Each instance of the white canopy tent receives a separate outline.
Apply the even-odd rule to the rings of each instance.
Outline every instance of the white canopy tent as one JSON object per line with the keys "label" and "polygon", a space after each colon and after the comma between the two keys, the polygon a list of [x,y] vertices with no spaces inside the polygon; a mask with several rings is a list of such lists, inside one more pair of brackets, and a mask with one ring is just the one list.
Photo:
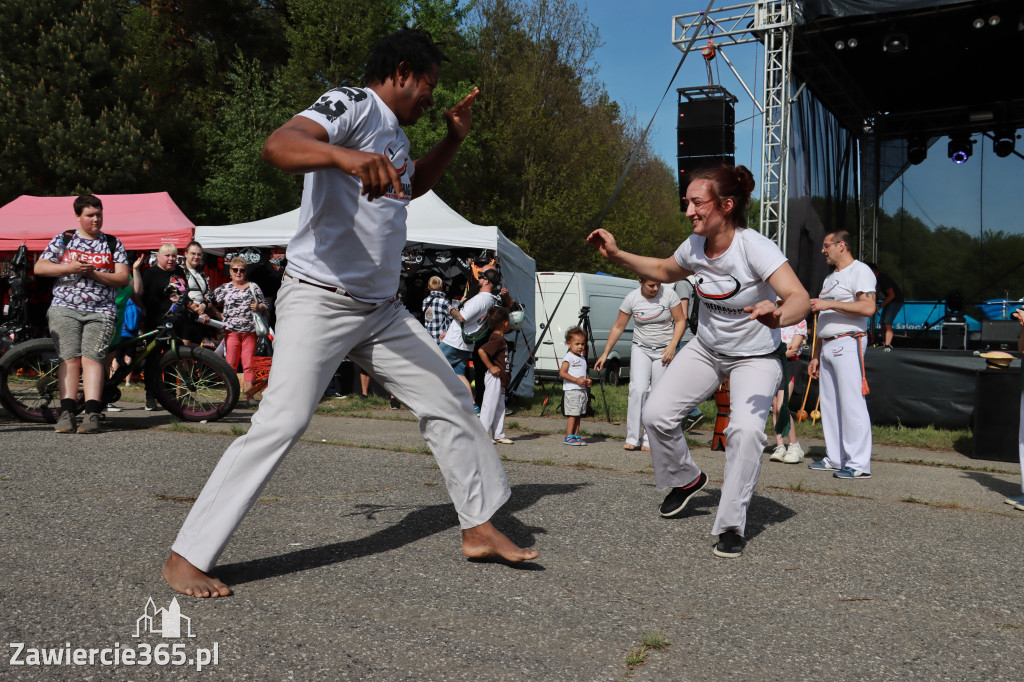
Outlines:
{"label": "white canopy tent", "polygon": [[[514,377],[531,357],[526,340],[534,338],[535,321],[531,304],[534,299],[535,261],[514,243],[502,234],[496,226],[483,226],[472,223],[461,216],[431,191],[409,202],[407,224],[407,244],[422,244],[428,247],[484,249],[494,250],[498,255],[505,284],[514,300],[523,304],[526,317],[521,333],[516,334],[516,350],[512,373]],[[226,226],[198,226],[195,230],[195,239],[208,251],[218,253],[240,247],[285,247],[298,228],[299,208],[289,212],[263,220]],[[518,390],[520,395],[533,395],[533,369],[531,365]]]}

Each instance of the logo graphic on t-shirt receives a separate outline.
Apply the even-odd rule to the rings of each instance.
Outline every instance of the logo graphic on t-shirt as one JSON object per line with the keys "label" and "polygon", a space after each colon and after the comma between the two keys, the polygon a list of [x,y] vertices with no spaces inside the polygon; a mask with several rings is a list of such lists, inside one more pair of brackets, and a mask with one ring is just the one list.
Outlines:
{"label": "logo graphic on t-shirt", "polygon": [[[396,158],[402,151],[402,147],[397,140],[386,145],[385,152],[388,157],[393,163]],[[396,169],[400,177],[406,174],[408,166],[408,157],[407,154],[401,167],[397,168]]]}
{"label": "logo graphic on t-shirt", "polygon": [[731,298],[740,292],[741,286],[737,278],[733,276],[720,276],[703,273],[698,273],[696,277],[695,289],[702,299],[717,300],[725,300]]}
{"label": "logo graphic on t-shirt", "polygon": [[110,252],[100,253],[92,253],[70,248],[65,250],[61,260],[62,263],[68,263],[74,261],[78,261],[92,265],[98,270],[113,270],[113,256]]}

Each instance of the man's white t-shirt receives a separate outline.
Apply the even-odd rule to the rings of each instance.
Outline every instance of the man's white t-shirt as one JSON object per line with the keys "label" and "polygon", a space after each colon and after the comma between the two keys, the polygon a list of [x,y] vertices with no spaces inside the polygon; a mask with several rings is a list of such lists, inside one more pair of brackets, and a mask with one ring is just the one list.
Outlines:
{"label": "man's white t-shirt", "polygon": [[[875,293],[876,279],[869,266],[858,260],[854,260],[851,264],[841,270],[833,272],[825,278],[819,298],[824,300],[843,302],[856,302],[858,293]],[[818,313],[818,329],[817,333],[820,338],[831,338],[843,334],[867,331],[868,317],[855,315],[835,310],[826,310]]]}
{"label": "man's white t-shirt", "polygon": [[361,195],[361,180],[338,169],[322,169],[305,174],[298,229],[287,247],[287,274],[322,285],[341,288],[359,301],[380,302],[396,296],[400,279],[401,253],[406,241],[406,216],[415,168],[411,158],[409,141],[393,113],[371,88],[338,87],[328,92],[307,110],[297,114],[324,126],[331,144],[349,149],[386,155],[397,169],[406,199],[399,199],[394,189],[372,201]]}
{"label": "man's white t-shirt", "polygon": [[696,336],[704,346],[725,356],[738,357],[765,355],[774,351],[780,343],[779,332],[748,318],[750,314],[742,310],[764,300],[774,301],[778,298],[766,280],[788,260],[776,244],[757,232],[747,228],[737,228],[732,242],[724,254],[716,258],[707,257],[704,250],[707,239],[697,235],[690,236],[674,253],[678,265],[695,273],[696,291],[702,302]]}
{"label": "man's white t-shirt", "polygon": [[490,292],[480,292],[468,301],[462,308],[461,313],[466,323],[462,324],[454,318],[442,342],[454,348],[470,352],[472,348],[464,340],[462,335],[464,329],[466,334],[471,335],[480,330],[484,323],[488,312],[495,304],[495,298]]}
{"label": "man's white t-shirt", "polygon": [[[562,359],[562,363],[568,363],[569,365],[567,372],[571,377],[582,378],[587,376],[587,363],[585,358],[568,351]],[[579,385],[573,382],[563,379],[563,391],[578,390],[585,390],[585,387]]]}
{"label": "man's white t-shirt", "polygon": [[644,298],[641,287],[626,295],[619,310],[632,317],[634,322],[633,341],[647,347],[660,348],[670,344],[674,330],[674,324],[670,309],[681,304],[680,300],[673,289],[661,285],[655,296],[650,299]]}

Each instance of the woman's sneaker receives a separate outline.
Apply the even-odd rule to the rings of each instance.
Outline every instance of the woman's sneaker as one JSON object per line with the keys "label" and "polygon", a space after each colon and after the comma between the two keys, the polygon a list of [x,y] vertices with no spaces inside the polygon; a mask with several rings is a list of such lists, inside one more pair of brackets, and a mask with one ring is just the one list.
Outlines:
{"label": "woman's sneaker", "polygon": [[774,450],[770,457],[770,461],[780,462],[784,462],[787,451],[786,447],[783,445],[777,445]]}
{"label": "woman's sneaker", "polygon": [[730,529],[720,534],[719,539],[713,551],[716,556],[727,558],[736,558],[742,555],[745,545],[745,541],[743,537],[739,535],[737,531]]}
{"label": "woman's sneaker", "polygon": [[660,514],[666,518],[672,518],[680,514],[685,508],[689,500],[692,496],[703,488],[708,483],[708,477],[702,471],[696,480],[687,486],[673,488],[668,494],[664,500],[660,508]]}

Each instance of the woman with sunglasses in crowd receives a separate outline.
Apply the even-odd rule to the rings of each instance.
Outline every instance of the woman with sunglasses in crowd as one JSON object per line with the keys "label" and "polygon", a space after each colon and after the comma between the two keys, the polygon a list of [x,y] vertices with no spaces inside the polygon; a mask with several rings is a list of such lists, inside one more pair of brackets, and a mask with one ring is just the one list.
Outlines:
{"label": "woman with sunglasses in crowd", "polygon": [[220,286],[214,292],[214,299],[221,308],[225,327],[225,337],[226,359],[231,366],[237,369],[240,358],[243,369],[243,394],[249,399],[255,375],[255,370],[252,365],[257,343],[257,337],[253,314],[257,312],[265,316],[268,309],[265,297],[259,287],[247,280],[247,263],[242,257],[235,257],[229,262],[231,281]]}

